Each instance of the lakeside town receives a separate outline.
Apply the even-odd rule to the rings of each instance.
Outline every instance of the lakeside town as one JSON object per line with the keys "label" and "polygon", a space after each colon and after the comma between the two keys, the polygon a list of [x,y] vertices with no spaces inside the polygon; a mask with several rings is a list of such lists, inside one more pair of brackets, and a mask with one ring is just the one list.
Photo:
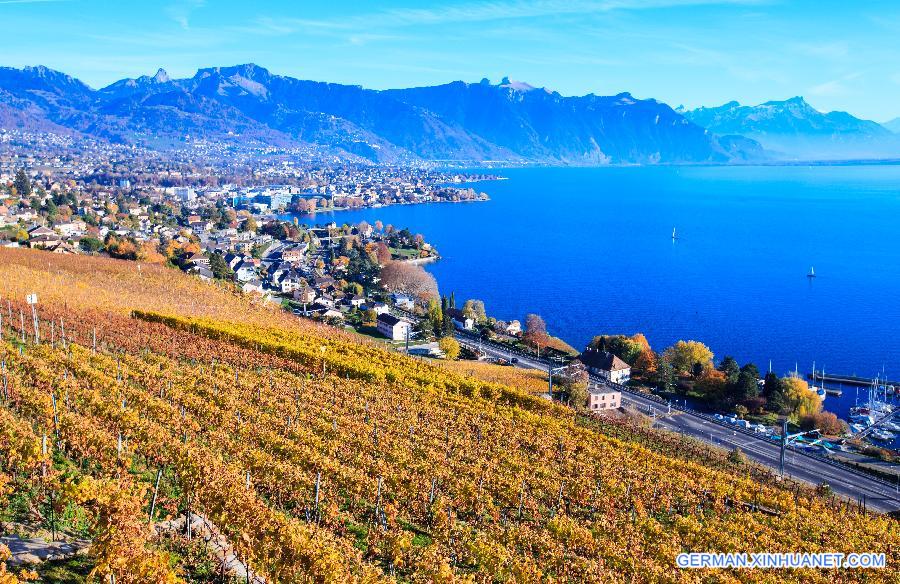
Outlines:
{"label": "lakeside town", "polygon": [[[221,171],[201,165],[158,161],[130,174],[111,160],[111,152],[99,147],[82,151],[77,160],[56,156],[39,160],[6,154],[0,160],[0,246],[25,246],[54,253],[104,254],[114,258],[166,264],[207,281],[223,282],[245,293],[258,295],[302,317],[313,318],[387,342],[398,349],[434,358],[479,360],[517,366],[518,355],[533,355],[556,364],[547,396],[593,412],[621,407],[624,387],[717,412],[718,421],[778,439],[784,419],[797,434],[794,445],[837,457],[863,455],[889,462],[897,455],[889,446],[895,435],[886,392],[856,409],[848,423],[823,410],[825,386],[810,385],[797,374],[781,377],[749,363],[740,365],[729,357],[716,360],[710,349],[698,341],[681,341],[662,351],[654,351],[643,336],[599,335],[581,352],[548,333],[548,326],[538,315],[528,315],[523,322],[492,319],[481,300],[469,299],[457,303],[452,294],[442,296],[433,277],[421,265],[441,258],[435,246],[406,227],[376,223],[304,225],[296,217],[323,211],[402,204],[486,201],[488,197],[465,184],[498,176],[439,171],[433,168],[267,163],[250,173],[254,180],[226,182]],[[506,358],[481,349],[488,344],[509,352]]]}

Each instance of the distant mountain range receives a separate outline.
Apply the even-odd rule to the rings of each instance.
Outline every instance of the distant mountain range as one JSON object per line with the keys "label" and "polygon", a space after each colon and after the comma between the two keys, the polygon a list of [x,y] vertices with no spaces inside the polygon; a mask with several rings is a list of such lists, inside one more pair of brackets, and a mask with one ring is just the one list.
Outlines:
{"label": "distant mountain range", "polygon": [[900,118],[896,118],[882,124],[886,128],[895,133],[900,133]]}
{"label": "distant mountain range", "polygon": [[[845,112],[834,111],[825,114],[813,108],[800,96],[783,101],[771,101],[755,106],[746,106],[733,101],[718,107],[703,107],[692,110],[677,110],[688,119],[712,132],[722,134],[738,134],[757,141],[777,158],[791,158],[811,160],[836,159],[893,158],[900,157],[900,138],[889,129],[875,122],[857,118]],[[900,130],[900,122],[893,122]]]}
{"label": "distant mountain range", "polygon": [[505,79],[500,84],[455,82],[433,87],[376,91],[356,86],[307,81],[272,74],[261,66],[247,65],[201,69],[192,78],[172,79],[161,69],[155,75],[121,80],[97,91],[67,75],[44,67],[0,68],[0,127],[75,133],[113,141],[165,148],[196,139],[288,146],[313,144],[343,155],[377,161],[428,160],[532,162],[562,164],[649,163],[723,163],[764,159],[765,152],[754,139],[709,131],[661,102],[633,98],[630,94],[572,97]]}
{"label": "distant mountain range", "polygon": [[819,113],[801,97],[749,106],[733,101],[720,106],[677,111],[654,99],[637,99],[628,94],[571,97],[504,78],[499,84],[454,82],[438,86],[378,91],[355,86],[301,80],[273,74],[254,64],[201,69],[191,78],[173,79],[161,68],[155,75],[121,80],[97,91],[69,75],[43,67],[0,68],[0,127],[78,134],[116,142],[164,149],[199,140],[285,147],[311,145],[344,158],[386,162],[421,160],[477,162],[491,161],[586,165],[614,163],[735,163],[777,159],[812,160],[900,157],[900,119],[882,125],[841,112]]}

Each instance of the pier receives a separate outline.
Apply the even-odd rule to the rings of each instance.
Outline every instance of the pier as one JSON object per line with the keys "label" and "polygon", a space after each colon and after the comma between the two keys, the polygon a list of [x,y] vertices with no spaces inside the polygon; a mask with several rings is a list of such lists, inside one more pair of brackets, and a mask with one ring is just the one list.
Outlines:
{"label": "pier", "polygon": [[[819,372],[807,374],[807,379],[817,382],[820,381],[822,382],[837,383],[844,385],[867,387],[873,383],[874,378],[869,378],[847,375],[836,375],[828,374],[824,375]],[[879,385],[887,385],[900,386],[900,381],[880,380]],[[826,387],[826,392],[829,390]]]}

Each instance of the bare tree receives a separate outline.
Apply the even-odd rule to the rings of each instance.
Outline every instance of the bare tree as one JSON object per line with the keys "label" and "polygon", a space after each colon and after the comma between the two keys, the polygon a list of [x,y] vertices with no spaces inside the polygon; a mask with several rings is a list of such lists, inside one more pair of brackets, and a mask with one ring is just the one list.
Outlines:
{"label": "bare tree", "polygon": [[438,298],[438,289],[436,279],[420,266],[398,261],[393,261],[384,266],[381,273],[382,286],[389,292],[396,292],[408,294],[421,300],[434,299]]}
{"label": "bare tree", "polygon": [[539,315],[533,314],[526,315],[526,328],[523,339],[526,343],[534,347],[539,357],[541,348],[548,345],[550,339],[547,330],[545,321]]}

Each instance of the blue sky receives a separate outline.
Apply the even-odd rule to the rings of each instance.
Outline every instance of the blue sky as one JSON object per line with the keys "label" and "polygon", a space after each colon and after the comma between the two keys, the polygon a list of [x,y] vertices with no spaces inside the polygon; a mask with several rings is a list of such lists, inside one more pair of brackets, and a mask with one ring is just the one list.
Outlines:
{"label": "blue sky", "polygon": [[193,0],[150,1],[60,0],[0,0],[0,64],[11,66],[42,64],[73,74],[96,88],[121,78],[154,73],[160,66],[176,77],[191,76],[199,67],[254,62],[282,75],[382,88],[432,85],[459,79],[475,82],[486,76],[495,82],[504,76],[555,89],[566,95],[628,91],[639,97],[654,97],[675,106],[717,105],[733,99],[750,104],[802,95],[819,110],[839,109],[880,122],[900,116],[900,1],[851,2],[827,0],[498,0],[349,2]]}

